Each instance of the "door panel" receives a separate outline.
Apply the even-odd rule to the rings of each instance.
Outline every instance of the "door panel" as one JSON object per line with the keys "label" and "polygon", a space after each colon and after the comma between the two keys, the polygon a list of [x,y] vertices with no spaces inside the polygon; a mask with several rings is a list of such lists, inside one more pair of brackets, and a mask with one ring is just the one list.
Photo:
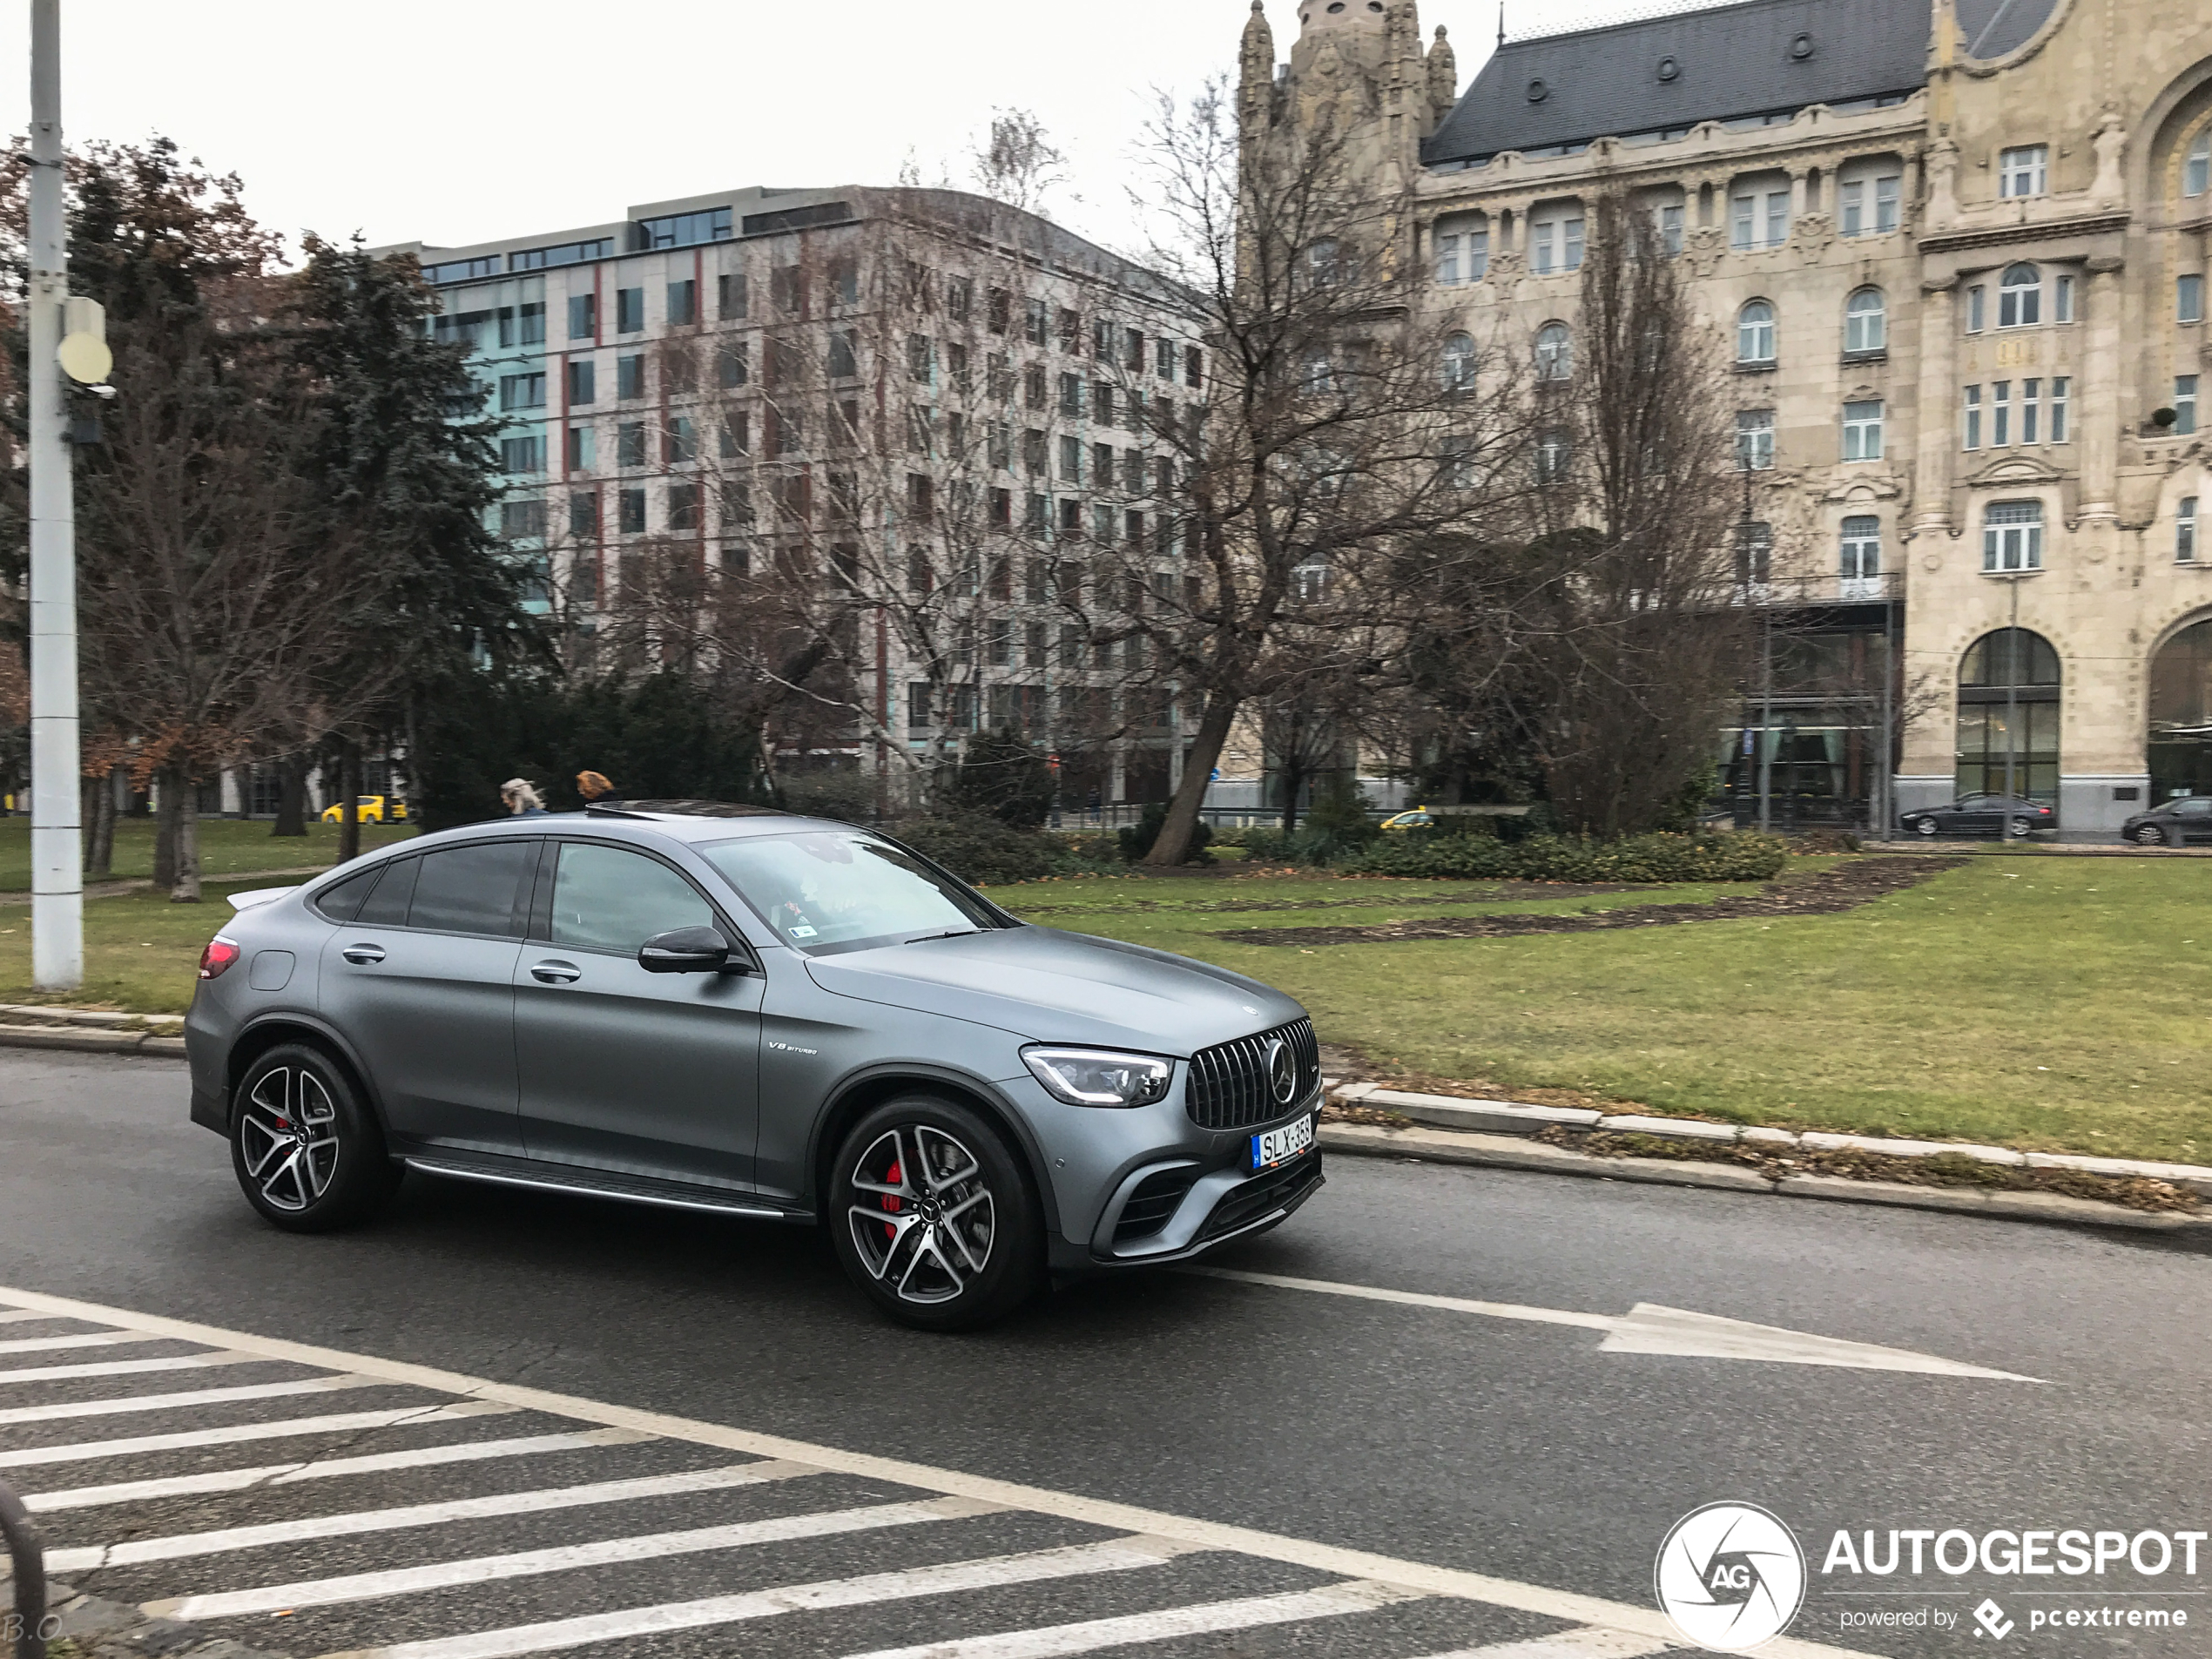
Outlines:
{"label": "door panel", "polygon": [[734,942],[742,939],[685,878],[658,860],[626,848],[574,841],[562,843],[551,881],[550,922],[513,963],[524,1145],[532,1158],[659,1179],[751,1190],[758,1128],[758,1058],[762,982],[758,974],[649,974],[635,961],[637,948],[655,934],[691,926],[717,926]]}
{"label": "door panel", "polygon": [[[535,843],[522,841],[462,846],[388,865],[352,922],[341,922],[323,950],[320,984],[321,1011],[354,1042],[371,1076],[395,1135],[421,1145],[513,1155],[521,1151],[518,1089],[514,1043],[512,980],[521,946],[515,905],[536,860]],[[410,925],[418,911],[427,919],[460,919],[489,929],[506,925],[509,936],[440,932]]]}

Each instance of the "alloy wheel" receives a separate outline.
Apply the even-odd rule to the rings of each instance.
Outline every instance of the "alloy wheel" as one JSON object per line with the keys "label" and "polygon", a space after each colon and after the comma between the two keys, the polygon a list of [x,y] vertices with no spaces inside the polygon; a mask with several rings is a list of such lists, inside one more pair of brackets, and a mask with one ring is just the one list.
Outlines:
{"label": "alloy wheel", "polygon": [[320,1077],[303,1066],[280,1066],[268,1070],[258,1081],[242,1105],[239,1125],[243,1173],[271,1209],[294,1213],[307,1210],[327,1193],[339,1161],[341,1144],[338,1107]]}
{"label": "alloy wheel", "polygon": [[2163,833],[2155,826],[2146,826],[2136,830],[2134,838],[2137,844],[2147,846],[2163,845],[2165,839]]}
{"label": "alloy wheel", "polygon": [[978,1157],[959,1138],[933,1125],[909,1123],[889,1129],[868,1146],[853,1168],[847,1228],[856,1252],[867,1272],[901,1301],[925,1305],[950,1302],[961,1295],[988,1265],[997,1229],[996,1206]]}

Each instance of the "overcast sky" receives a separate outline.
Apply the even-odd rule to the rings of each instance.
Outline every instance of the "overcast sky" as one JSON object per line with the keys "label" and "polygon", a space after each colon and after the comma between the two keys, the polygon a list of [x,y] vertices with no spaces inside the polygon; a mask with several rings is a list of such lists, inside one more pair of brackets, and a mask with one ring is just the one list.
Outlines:
{"label": "overcast sky", "polygon": [[[633,204],[758,183],[792,185],[894,182],[910,152],[931,179],[963,154],[998,105],[1035,110],[1070,157],[1075,178],[1054,209],[1069,226],[1114,244],[1130,241],[1129,148],[1157,88],[1188,93],[1214,73],[1231,73],[1249,0],[1123,0],[1075,6],[1065,0],[656,0],[644,6],[562,0],[64,0],[64,129],[71,141],[167,135],[219,170],[239,172],[255,215],[279,231],[455,245],[604,221]],[[1451,30],[1464,85],[1488,54],[1497,25],[1496,0],[1427,0],[1421,24]],[[1508,25],[1545,30],[1646,10],[1624,0],[1509,0]],[[7,7],[0,119],[17,132],[27,125],[28,5]],[[1280,55],[1298,31],[1291,0],[1269,0]]]}

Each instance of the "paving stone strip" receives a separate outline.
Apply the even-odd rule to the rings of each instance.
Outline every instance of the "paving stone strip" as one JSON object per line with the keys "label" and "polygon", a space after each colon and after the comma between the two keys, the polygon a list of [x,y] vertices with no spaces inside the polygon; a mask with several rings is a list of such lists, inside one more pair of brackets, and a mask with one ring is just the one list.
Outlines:
{"label": "paving stone strip", "polygon": [[1723,920],[1838,914],[1916,886],[1966,861],[1964,856],[1900,855],[1854,860],[1802,879],[1763,884],[1754,894],[1726,895],[1712,900],[1640,905],[1596,913],[1434,918],[1368,926],[1240,929],[1218,932],[1211,936],[1243,943],[1288,947],[1588,932]]}

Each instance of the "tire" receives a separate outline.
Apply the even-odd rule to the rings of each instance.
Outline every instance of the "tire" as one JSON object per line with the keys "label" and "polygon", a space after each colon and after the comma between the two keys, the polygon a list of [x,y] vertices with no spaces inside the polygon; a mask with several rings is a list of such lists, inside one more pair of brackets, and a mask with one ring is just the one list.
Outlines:
{"label": "tire", "polygon": [[2030,819],[2024,818],[2015,818],[2010,821],[2008,828],[2010,839],[2025,840],[2032,834],[2034,826]]}
{"label": "tire", "polygon": [[833,1163],[827,1211],[834,1248],[849,1278],[884,1314],[913,1328],[939,1332],[973,1330],[1005,1317],[1031,1296],[1043,1281],[1043,1231],[1039,1202],[1019,1158],[995,1128],[972,1109],[944,1096],[915,1093],[873,1108],[848,1132]]}
{"label": "tire", "polygon": [[2131,839],[2138,845],[2145,846],[2166,846],[2167,839],[2163,832],[2155,825],[2145,825],[2138,827],[2134,833]]}
{"label": "tire", "polygon": [[389,1201],[401,1179],[376,1123],[343,1069],[322,1049],[300,1042],[275,1046],[253,1064],[234,1092],[231,1132],[233,1167],[246,1200],[266,1222],[291,1232],[322,1232],[355,1225],[370,1218]]}
{"label": "tire", "polygon": [[1932,838],[1939,833],[1939,826],[1935,819],[1932,817],[1919,819],[1912,826],[1919,834],[1925,838]]}

